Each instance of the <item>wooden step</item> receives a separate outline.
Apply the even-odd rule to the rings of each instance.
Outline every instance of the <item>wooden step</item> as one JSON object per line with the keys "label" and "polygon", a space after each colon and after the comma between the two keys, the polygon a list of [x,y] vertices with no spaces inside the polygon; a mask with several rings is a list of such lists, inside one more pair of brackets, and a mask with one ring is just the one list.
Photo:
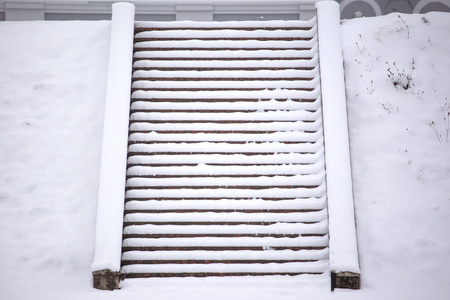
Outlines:
{"label": "wooden step", "polygon": [[314,28],[312,26],[302,27],[258,27],[201,27],[140,27],[139,22],[133,33],[137,34],[141,32],[150,31],[163,31],[184,30],[182,31],[191,30],[207,31],[218,30],[231,30],[250,31],[261,30],[261,29],[269,31],[281,30],[286,31],[297,30],[308,31]]}
{"label": "wooden step", "polygon": [[208,272],[203,272],[201,273],[128,273],[121,275],[124,279],[127,278],[150,278],[155,277],[159,278],[164,277],[168,278],[177,277],[228,277],[237,276],[241,277],[248,276],[287,276],[310,275],[320,275],[324,272],[299,272],[295,273],[279,272],[268,272],[254,273],[246,272],[228,273],[224,272],[220,273]]}
{"label": "wooden step", "polygon": [[235,67],[167,67],[149,66],[147,67],[133,67],[133,72],[140,70],[143,71],[150,71],[154,70],[163,71],[259,71],[263,70],[272,71],[297,70],[310,71],[314,69],[311,67],[239,67],[241,66]]}
{"label": "wooden step", "polygon": [[[140,247],[122,246],[122,252],[133,251],[248,251],[246,250],[255,251],[267,251],[261,247],[240,246],[236,246],[218,247],[217,246],[211,247],[193,247],[185,246],[167,247],[163,246],[159,247],[155,247],[145,246]],[[269,247],[273,250],[290,250],[294,251],[311,250],[323,250],[328,247],[322,246],[297,246],[299,247],[291,246],[275,246],[273,247]]]}
{"label": "wooden step", "polygon": [[210,102],[210,103],[227,101],[228,102],[252,102],[269,101],[273,100],[283,102],[289,101],[300,102],[315,102],[318,98],[294,98],[290,99],[284,98],[236,98],[232,99],[210,98],[195,98],[191,99],[181,98],[152,98],[140,97],[138,98],[132,97],[131,102],[132,103],[136,101],[153,102],[184,102],[188,103],[193,102]]}
{"label": "wooden step", "polygon": [[[154,200],[161,201],[178,201],[191,200],[210,201],[233,200],[249,200],[254,199],[249,197],[235,197],[237,196],[229,197],[224,196],[218,197],[205,196],[201,197],[197,196],[198,197],[191,197],[187,196],[179,197],[155,196],[147,197],[135,197],[127,195],[125,199],[125,203],[133,201],[150,201]],[[299,198],[291,197],[286,197],[282,198],[276,197],[264,197],[262,196],[257,198],[266,201],[275,201],[294,200]]]}
{"label": "wooden step", "polygon": [[256,263],[260,264],[275,263],[302,262],[314,262],[318,260],[182,260],[184,261],[176,260],[172,260],[168,261],[164,260],[122,260],[122,266],[126,265],[137,264],[208,264],[213,263],[236,264],[251,264]]}
{"label": "wooden step", "polygon": [[260,41],[308,41],[312,39],[312,37],[134,37],[134,43],[146,42],[163,41],[186,41],[194,39],[204,41],[247,41],[251,40]]}
{"label": "wooden step", "polygon": [[144,51],[152,52],[157,51],[163,52],[170,51],[259,51],[263,50],[276,51],[284,51],[288,50],[299,51],[307,51],[312,49],[308,47],[279,48],[247,48],[243,49],[241,48],[219,47],[199,47],[195,48],[191,47],[185,47],[187,48],[179,47],[140,47],[138,48],[134,48],[134,53]]}
{"label": "wooden step", "polygon": [[[277,88],[267,88],[265,89],[257,88],[205,88],[158,88],[154,87],[156,88],[132,88],[131,91],[132,93],[136,91],[175,91],[179,92],[182,91],[190,91],[188,92],[197,91],[253,91],[270,90],[274,90]],[[312,91],[315,89],[311,88],[305,88],[300,87],[296,88],[293,88],[295,89],[290,88],[291,90],[304,91]],[[234,79],[232,80],[227,80],[230,81],[238,81],[238,79]],[[189,80],[179,80],[182,81],[191,81]],[[309,81],[313,79],[311,79],[306,80]],[[161,80],[164,81],[169,81],[167,80]],[[215,81],[213,80],[207,80],[210,81]],[[194,80],[197,81],[201,81],[199,80]],[[157,81],[159,80],[155,80],[153,81]],[[138,79],[135,80],[138,81]],[[291,80],[294,81],[296,80]]]}
{"label": "wooden step", "polygon": [[273,80],[280,81],[310,81],[314,79],[313,77],[272,77],[259,78],[257,77],[253,78],[249,77],[209,77],[205,78],[193,77],[150,77],[133,75],[133,81],[143,80],[154,81],[261,81],[259,80],[268,81]]}

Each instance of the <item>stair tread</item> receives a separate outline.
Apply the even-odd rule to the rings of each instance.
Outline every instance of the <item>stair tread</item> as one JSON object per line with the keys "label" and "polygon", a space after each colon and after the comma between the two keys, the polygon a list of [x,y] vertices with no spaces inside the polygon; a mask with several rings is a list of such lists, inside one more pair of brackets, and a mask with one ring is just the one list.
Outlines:
{"label": "stair tread", "polygon": [[213,91],[195,92],[188,92],[158,91],[144,92],[146,91],[137,91],[132,94],[132,99],[139,100],[140,98],[149,99],[189,99],[194,102],[198,101],[198,99],[221,99],[221,101],[226,101],[226,99],[230,99],[244,101],[243,99],[256,99],[256,101],[260,101],[263,99],[273,100],[271,99],[311,99],[315,100],[320,96],[318,88],[313,89],[315,90],[309,91],[281,90],[245,91],[223,91],[217,92]]}
{"label": "stair tread", "polygon": [[[281,90],[282,89],[297,89],[301,88],[306,89],[314,89],[318,83],[318,78],[316,77],[315,79],[301,82],[293,81],[275,81],[271,80],[267,81],[260,80],[256,81],[200,81],[195,83],[195,88],[200,89],[233,89],[238,90],[246,88],[251,88],[256,90],[275,89]],[[177,88],[193,88],[191,82],[176,81],[168,80],[162,81],[157,81],[135,80],[132,85],[132,89],[149,89],[164,88],[168,89]]]}
{"label": "stair tread", "polygon": [[189,78],[196,79],[200,78],[204,80],[211,78],[246,78],[246,80],[252,79],[271,78],[271,80],[278,78],[303,78],[307,79],[312,78],[318,73],[317,67],[310,70],[291,70],[293,69],[285,70],[266,70],[248,71],[242,70],[238,71],[234,70],[208,71],[168,71],[152,70],[148,71],[140,70],[136,70],[133,74],[133,78],[144,77],[150,79],[155,78],[153,79],[170,78]]}
{"label": "stair tread", "polygon": [[253,39],[247,39],[243,40],[239,39],[232,40],[224,39],[213,39],[211,40],[197,39],[196,36],[191,36],[190,39],[169,40],[171,39],[160,41],[139,41],[134,43],[135,51],[139,51],[142,48],[171,48],[176,49],[180,48],[185,49],[197,49],[201,50],[205,48],[212,49],[225,49],[232,48],[241,50],[244,49],[264,49],[268,48],[270,49],[274,48],[283,49],[308,48],[309,49],[315,45],[317,37],[311,36],[306,40],[292,40],[288,41],[280,40],[266,40],[262,41]]}
{"label": "stair tread", "polygon": [[261,209],[265,210],[278,209],[323,209],[326,205],[326,197],[312,197],[310,198],[296,198],[288,200],[286,199],[281,199],[277,201],[268,201],[258,198],[254,198],[239,200],[232,199],[204,200],[192,199],[169,201],[171,200],[160,201],[156,200],[138,201],[130,201],[126,203],[125,208],[128,209],[178,209],[188,209],[192,208],[201,209],[222,209],[226,208],[235,209]]}
{"label": "stair tread", "polygon": [[174,212],[168,213],[129,213],[125,215],[124,220],[126,222],[139,221],[145,221],[149,220],[152,221],[169,222],[173,221],[180,222],[201,221],[208,222],[220,222],[231,221],[242,222],[240,221],[257,222],[264,221],[271,222],[275,221],[280,222],[315,222],[323,220],[326,216],[327,211],[324,209],[318,211],[283,213],[274,213],[266,212],[256,213],[234,212],[199,212],[189,213],[191,212],[181,213]]}
{"label": "stair tread", "polygon": [[325,191],[325,186],[322,185],[314,188],[288,188],[260,189],[256,190],[248,189],[228,189],[224,188],[218,189],[180,189],[176,190],[172,189],[167,190],[129,190],[125,193],[127,198],[149,198],[153,199],[164,198],[177,198],[181,199],[188,198],[227,198],[231,197],[244,198],[271,198],[276,199],[322,197]]}
{"label": "stair tread", "polygon": [[287,176],[291,175],[312,174],[320,172],[324,166],[323,162],[316,162],[318,163],[307,165],[279,165],[265,166],[267,165],[249,167],[244,165],[236,166],[214,166],[206,165],[188,166],[166,167],[149,167],[141,166],[129,167],[127,171],[127,176],[145,176],[168,175],[177,175],[181,176],[186,175],[201,175],[205,176],[224,175],[251,175],[255,176],[262,175],[283,175]]}
{"label": "stair tread", "polygon": [[141,60],[134,62],[133,67],[136,68],[156,67],[175,68],[194,68],[198,67],[211,68],[271,68],[279,67],[290,68],[299,68],[304,67],[313,68],[317,66],[318,59],[318,55],[314,55],[308,60],[303,59],[289,60],[283,60],[281,59],[276,61],[272,60],[260,60],[262,59],[252,60],[250,56],[249,59],[245,61],[217,60],[206,60],[201,63],[201,65],[197,62],[189,60],[184,61],[162,60],[152,60],[151,58],[148,60]]}
{"label": "stair tread", "polygon": [[162,59],[167,60],[175,58],[180,58],[188,60],[191,59],[197,59],[206,58],[215,60],[220,59],[230,60],[237,59],[245,59],[258,60],[256,59],[271,60],[277,58],[282,60],[291,59],[298,60],[302,58],[309,59],[313,58],[317,50],[315,45],[313,48],[307,49],[291,50],[293,49],[283,49],[275,50],[267,49],[245,50],[219,50],[211,51],[203,49],[204,50],[196,50],[194,56],[192,50],[176,50],[172,51],[168,50],[150,50],[140,49],[134,53],[133,57],[136,59]]}
{"label": "stair tread", "polygon": [[310,234],[322,235],[327,233],[327,220],[323,220],[315,223],[280,223],[280,222],[270,225],[232,225],[227,226],[219,225],[190,225],[186,226],[178,225],[155,225],[151,224],[145,225],[129,225],[124,228],[124,235],[137,234],[145,235],[148,234],[155,235],[172,234],[197,235],[207,235],[236,234],[249,234],[253,236],[268,235],[288,235],[292,234],[303,235],[312,235]]}
{"label": "stair tread", "polygon": [[248,272],[261,273],[271,272],[276,273],[288,273],[311,272],[323,272],[327,267],[327,262],[319,261],[318,262],[290,263],[279,264],[275,263],[267,264],[235,264],[231,265],[227,264],[186,264],[178,265],[180,264],[168,265],[128,265],[122,267],[122,272],[127,273],[186,273],[195,272],[218,273],[227,272],[234,273]]}
{"label": "stair tread", "polygon": [[224,247],[242,247],[246,246],[251,247],[261,247],[268,250],[272,247],[299,247],[303,246],[316,247],[326,247],[328,244],[328,235],[315,237],[308,236],[306,237],[290,238],[282,238],[266,237],[262,238],[256,237],[206,237],[184,238],[157,238],[153,239],[145,238],[130,238],[124,239],[123,244],[124,247],[188,247],[203,247],[207,248]]}
{"label": "stair tread", "polygon": [[135,39],[137,38],[172,39],[206,39],[210,38],[215,39],[259,39],[306,39],[314,37],[316,33],[316,26],[309,30],[286,30],[282,29],[272,30],[257,29],[252,31],[245,31],[237,29],[211,29],[207,31],[203,30],[189,29],[177,30],[171,29],[167,29],[163,31],[152,30],[142,31],[135,35]]}
{"label": "stair tread", "polygon": [[251,132],[266,133],[270,131],[274,132],[293,131],[317,131],[320,127],[320,119],[313,121],[303,121],[279,122],[275,121],[268,123],[256,123],[250,122],[242,126],[242,124],[226,123],[211,123],[207,124],[194,122],[186,124],[182,124],[166,122],[157,124],[153,124],[144,122],[132,122],[130,125],[130,131],[165,132],[178,133],[182,133],[191,131],[196,132],[234,132],[232,133],[240,132],[244,134],[247,132]]}

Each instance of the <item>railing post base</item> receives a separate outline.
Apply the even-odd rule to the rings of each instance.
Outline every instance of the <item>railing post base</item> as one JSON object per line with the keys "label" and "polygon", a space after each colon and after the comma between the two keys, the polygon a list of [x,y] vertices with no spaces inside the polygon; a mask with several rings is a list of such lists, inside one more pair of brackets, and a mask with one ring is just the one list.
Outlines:
{"label": "railing post base", "polygon": [[103,270],[95,271],[93,273],[93,287],[97,289],[104,290],[111,290],[119,289],[119,285],[120,273],[118,272],[114,272],[108,269]]}
{"label": "railing post base", "polygon": [[358,289],[360,289],[361,284],[360,283],[360,274],[351,272],[341,272],[337,273],[333,271],[331,273],[331,289],[333,292],[335,288]]}

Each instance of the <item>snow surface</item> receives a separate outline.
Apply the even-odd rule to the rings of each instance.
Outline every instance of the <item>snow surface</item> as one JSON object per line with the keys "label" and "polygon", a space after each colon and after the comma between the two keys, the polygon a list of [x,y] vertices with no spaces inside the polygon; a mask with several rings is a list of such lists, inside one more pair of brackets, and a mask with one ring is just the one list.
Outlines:
{"label": "snow surface", "polygon": [[[0,299],[148,299],[150,294],[153,299],[432,299],[450,299],[450,240],[447,232],[450,225],[450,152],[446,129],[449,109],[450,42],[447,38],[450,20],[447,13],[431,13],[424,15],[400,15],[407,27],[396,14],[383,17],[365,18],[343,22],[344,54],[347,81],[348,111],[360,263],[362,274],[362,289],[358,291],[337,290],[329,293],[329,276],[245,278],[157,278],[149,280],[126,280],[118,292],[99,291],[92,288],[90,266],[93,256],[95,213],[99,175],[102,121],[109,39],[109,22],[52,22],[0,23],[0,108],[0,176],[2,184],[0,188],[0,268]],[[415,67],[411,81],[416,87],[405,90],[395,87],[387,69],[395,70],[393,63],[409,74],[413,56]],[[312,158],[287,155],[282,159],[298,161]],[[244,156],[231,156],[226,159],[244,159]],[[394,79],[406,80],[398,72]]]}
{"label": "snow surface", "polygon": [[426,293],[429,299],[450,299],[450,242],[448,230],[450,223],[450,140],[449,132],[450,90],[449,80],[450,74],[450,41],[447,36],[450,26],[450,15],[446,13],[431,13],[423,15],[391,14],[383,17],[344,21],[344,54],[347,82],[348,109],[354,193],[363,288],[392,291],[399,293]]}
{"label": "snow surface", "polygon": [[90,265],[93,258],[95,221],[96,217],[107,66],[108,62],[110,21],[94,22],[0,22],[0,228],[0,299],[39,299],[49,293],[55,298],[66,298],[63,293],[91,286],[91,274]]}

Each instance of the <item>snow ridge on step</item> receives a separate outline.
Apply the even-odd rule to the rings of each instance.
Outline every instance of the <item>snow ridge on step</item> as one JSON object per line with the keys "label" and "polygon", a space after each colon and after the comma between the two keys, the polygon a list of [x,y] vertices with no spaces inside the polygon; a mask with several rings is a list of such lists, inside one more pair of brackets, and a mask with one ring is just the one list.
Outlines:
{"label": "snow ridge on step", "polygon": [[227,71],[162,71],[158,70],[142,71],[137,70],[133,74],[133,78],[153,78],[157,79],[168,78],[235,78],[275,78],[306,78],[304,79],[313,78],[317,73],[317,68],[310,70],[284,70],[284,72],[280,72],[275,70],[267,70],[247,71],[243,70],[231,72]]}
{"label": "snow ridge on step", "polygon": [[[289,200],[282,199],[275,201],[264,200],[259,198],[254,198],[247,200],[224,199],[210,200],[168,200],[160,201],[156,200],[140,201],[128,201],[125,205],[125,209],[128,211],[138,211],[145,210],[162,211],[173,210],[182,211],[194,208],[201,211],[218,211],[231,210],[235,211],[246,210],[260,210],[268,212],[280,210],[323,210],[326,206],[326,199],[323,195],[322,197],[315,197],[299,199],[294,198]],[[303,224],[296,224],[296,226],[300,226]]]}
{"label": "snow ridge on step", "polygon": [[[257,80],[259,81],[251,80],[252,81],[242,79],[242,81],[221,81],[220,79],[212,81],[196,81],[195,88],[199,90],[204,89],[220,89],[224,90],[229,89],[236,89],[245,90],[243,88],[257,90],[272,89],[288,89],[299,90],[301,86],[302,89],[310,91],[317,87],[319,79],[315,73],[314,78],[301,81],[297,80],[291,80],[287,81],[283,80]],[[136,78],[132,86],[133,89],[155,90],[170,89],[177,91],[182,89],[187,90],[189,88],[193,89],[191,81],[184,81],[170,80],[166,80],[162,82],[156,81],[141,80],[140,78]],[[246,71],[249,72],[257,72],[255,71]]]}
{"label": "snow ridge on step", "polygon": [[218,39],[241,38],[253,39],[256,38],[291,38],[295,37],[300,38],[311,38],[315,36],[317,31],[317,25],[308,30],[285,30],[281,29],[269,30],[259,29],[247,31],[236,29],[212,29],[207,31],[203,30],[188,29],[184,30],[174,30],[154,31],[156,30],[140,32],[135,35],[135,38],[161,38],[168,39],[187,38],[187,36],[193,36],[197,39],[213,38]]}
{"label": "snow ridge on step", "polygon": [[328,269],[328,230],[320,84],[317,47],[316,20],[306,21],[222,22],[137,22],[136,29],[129,139],[123,242],[122,273],[125,277],[244,276],[322,274]]}
{"label": "snow ridge on step", "polygon": [[145,260],[149,261],[162,260],[211,260],[215,261],[224,260],[233,260],[237,261],[260,260],[312,260],[327,259],[328,253],[328,249],[324,249],[320,250],[313,250],[305,251],[307,250],[294,251],[290,250],[268,251],[248,251],[244,250],[238,251],[219,251],[221,252],[213,251],[155,251],[151,252],[139,251],[131,251],[123,254],[123,259],[127,261],[134,260]]}
{"label": "snow ridge on step", "polygon": [[199,122],[183,123],[159,122],[161,123],[139,122],[132,122],[129,128],[130,134],[138,132],[151,133],[149,132],[168,133],[244,133],[242,134],[259,133],[286,132],[292,131],[305,132],[312,132],[320,130],[321,126],[321,118],[314,121],[305,121],[279,122],[275,121],[268,123],[256,123],[252,122],[240,123],[204,123]]}
{"label": "snow ridge on step", "polygon": [[317,66],[318,56],[316,53],[311,59],[307,60],[251,60],[241,61],[219,60],[209,60],[203,61],[200,67],[197,61],[186,61],[156,60],[139,60],[134,62],[133,66],[135,69],[142,68],[172,68],[176,70],[178,68],[192,68],[196,67],[211,68],[280,68],[309,68]]}
{"label": "snow ridge on step", "polygon": [[168,176],[173,175],[185,176],[192,175],[201,175],[205,176],[222,175],[290,175],[313,174],[321,172],[324,168],[322,161],[307,165],[293,165],[289,164],[277,165],[259,165],[251,167],[239,165],[218,166],[214,166],[202,164],[195,166],[157,167],[136,166],[128,167],[127,176],[134,176],[138,177],[143,176],[153,176],[164,175]]}
{"label": "snow ridge on step", "polygon": [[132,94],[132,99],[237,99],[279,99],[289,100],[294,99],[310,99],[315,100],[319,97],[320,91],[318,85],[313,91],[301,91],[285,89],[281,90],[242,91],[219,91],[221,92],[213,91],[185,92],[165,91],[137,91]]}
{"label": "snow ridge on step", "polygon": [[201,225],[157,225],[153,224],[128,226],[124,229],[124,235],[129,235],[133,234],[138,235],[145,235],[170,234],[174,235],[179,234],[189,234],[193,235],[193,232],[199,235],[203,234],[204,235],[208,234],[212,236],[224,234],[252,234],[256,236],[265,234],[272,235],[280,234],[285,235],[295,234],[304,235],[308,235],[312,234],[317,235],[324,235],[328,232],[327,229],[328,224],[326,220],[321,220],[323,221],[311,223],[283,223],[279,222],[271,225],[252,225],[244,224],[231,226],[215,225],[205,226]]}
{"label": "snow ridge on step", "polygon": [[277,263],[261,264],[190,264],[148,265],[138,265],[140,264],[123,266],[122,271],[123,273],[134,274],[144,273],[155,274],[161,273],[180,274],[186,273],[209,274],[213,276],[219,276],[224,273],[241,273],[250,275],[255,274],[261,274],[268,273],[272,275],[279,274],[320,274],[326,270],[328,266],[327,262],[321,261],[315,262],[302,262],[278,264]]}
{"label": "snow ridge on step", "polygon": [[134,53],[134,59],[148,59],[163,58],[167,59],[172,58],[215,58],[217,59],[222,58],[231,59],[231,60],[239,58],[255,59],[260,58],[283,59],[292,58],[299,59],[303,58],[310,59],[317,53],[317,46],[315,46],[310,49],[304,50],[294,50],[290,49],[282,50],[221,50],[212,51],[204,50],[199,50],[195,52],[195,56],[193,56],[192,51],[185,50],[173,51],[139,51]]}
{"label": "snow ridge on step", "polygon": [[168,48],[176,50],[179,48],[234,48],[242,49],[251,48],[257,48],[261,49],[268,48],[283,48],[287,49],[304,48],[312,48],[316,42],[316,38],[313,38],[309,40],[283,41],[268,41],[248,40],[244,41],[226,40],[201,40],[197,39],[193,40],[179,40],[175,41],[169,40],[165,41],[161,41],[139,42],[135,43],[135,51],[139,51],[140,48]]}
{"label": "snow ridge on step", "polygon": [[310,188],[271,188],[254,190],[250,189],[229,189],[225,188],[213,189],[176,189],[156,190],[152,189],[142,190],[135,190],[131,189],[126,192],[126,199],[150,200],[155,199],[188,199],[192,198],[196,199],[237,198],[259,198],[264,199],[268,198],[273,199],[279,199],[296,198],[300,199],[314,197],[319,198],[325,195],[326,188],[324,182],[321,186]]}
{"label": "snow ridge on step", "polygon": [[184,29],[191,28],[195,28],[204,30],[208,30],[220,28],[231,28],[235,29],[250,28],[257,30],[275,28],[287,28],[285,29],[294,28],[309,29],[317,25],[316,17],[306,21],[291,20],[287,21],[277,21],[269,20],[261,22],[262,21],[236,21],[214,22],[179,21],[175,22],[159,22],[149,21],[136,23],[136,29],[143,28],[150,28],[154,29],[159,28],[165,30],[175,28],[180,28]]}

